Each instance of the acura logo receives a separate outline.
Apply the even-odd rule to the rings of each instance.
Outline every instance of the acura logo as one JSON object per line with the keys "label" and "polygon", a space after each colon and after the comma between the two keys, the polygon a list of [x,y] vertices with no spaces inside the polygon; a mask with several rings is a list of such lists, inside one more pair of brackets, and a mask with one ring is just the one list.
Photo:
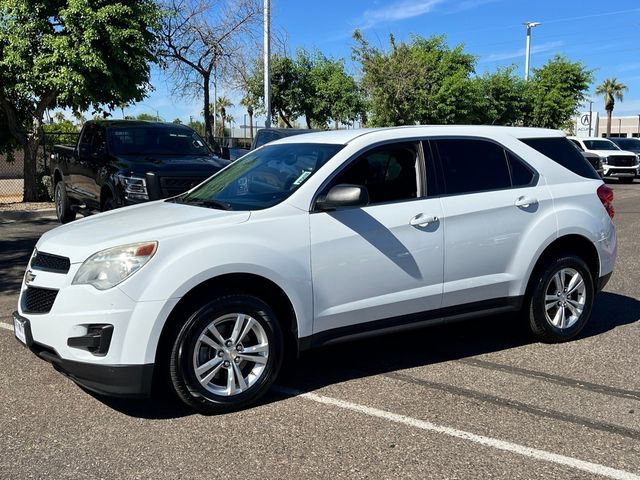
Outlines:
{"label": "acura logo", "polygon": [[25,275],[25,284],[29,285],[31,283],[35,280],[36,276],[31,270],[28,270]]}
{"label": "acura logo", "polygon": [[590,119],[590,115],[588,114],[583,114],[581,118],[581,124],[586,126],[589,125]]}

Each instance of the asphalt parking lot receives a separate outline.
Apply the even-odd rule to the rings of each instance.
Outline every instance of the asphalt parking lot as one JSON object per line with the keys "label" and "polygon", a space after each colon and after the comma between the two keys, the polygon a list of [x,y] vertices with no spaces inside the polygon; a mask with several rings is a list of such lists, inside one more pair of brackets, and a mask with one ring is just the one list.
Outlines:
{"label": "asphalt parking lot", "polygon": [[329,478],[566,479],[601,478],[640,479],[640,183],[629,185],[610,184],[614,190],[619,249],[616,271],[606,289],[597,297],[592,320],[576,341],[558,345],[533,344],[513,316],[488,318],[328,347],[303,356],[278,383],[277,388],[256,407],[225,416],[207,417],[195,414],[168,398],[129,401],[101,398],[85,392],[21,346],[13,337],[10,322],[25,264],[38,236],[58,223],[54,219],[0,222],[0,479],[73,478],[129,479],[144,478]]}

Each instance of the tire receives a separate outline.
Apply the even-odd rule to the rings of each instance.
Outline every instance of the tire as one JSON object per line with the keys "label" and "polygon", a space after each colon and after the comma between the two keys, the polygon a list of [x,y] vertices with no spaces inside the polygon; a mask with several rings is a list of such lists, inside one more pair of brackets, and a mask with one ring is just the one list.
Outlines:
{"label": "tire", "polygon": [[619,182],[625,184],[629,184],[634,182],[634,177],[619,177]]}
{"label": "tire", "polygon": [[587,265],[583,259],[577,256],[569,254],[563,254],[552,258],[534,273],[533,283],[526,307],[530,329],[537,340],[547,343],[555,343],[567,341],[577,336],[590,319],[595,291],[592,275]]}
{"label": "tire", "polygon": [[76,217],[76,212],[71,209],[71,205],[66,190],[66,184],[61,180],[55,184],[54,198],[55,206],[57,216],[60,223],[65,224],[73,221]]}
{"label": "tire", "polygon": [[263,301],[256,297],[242,294],[232,294],[216,298],[194,312],[185,323],[172,346],[169,361],[169,373],[172,386],[180,399],[195,410],[204,414],[219,414],[238,410],[256,402],[268,390],[279,373],[283,356],[283,339],[281,329],[273,310]]}
{"label": "tire", "polygon": [[112,196],[108,195],[102,202],[102,205],[101,212],[105,212],[116,208],[115,202]]}

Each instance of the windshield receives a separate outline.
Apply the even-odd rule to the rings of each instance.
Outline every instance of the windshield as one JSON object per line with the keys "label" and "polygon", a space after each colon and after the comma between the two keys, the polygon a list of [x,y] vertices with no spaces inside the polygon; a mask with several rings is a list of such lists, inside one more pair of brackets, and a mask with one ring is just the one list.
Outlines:
{"label": "windshield", "polygon": [[584,143],[587,149],[592,150],[620,150],[614,143],[608,140],[584,140]]}
{"label": "windshield", "polygon": [[195,132],[185,128],[178,128],[150,126],[148,127],[133,127],[111,128],[108,131],[109,147],[111,152],[116,155],[209,155],[210,151],[202,139]]}
{"label": "windshield", "polygon": [[618,139],[614,142],[622,149],[625,150],[629,150],[635,152],[640,151],[640,140],[633,138],[626,139]]}
{"label": "windshield", "polygon": [[344,145],[303,143],[297,144],[287,143],[279,145],[267,145],[246,155],[218,173],[189,193],[177,198],[175,201],[206,207],[234,210],[255,210],[268,208],[277,204],[287,198],[341,149]]}

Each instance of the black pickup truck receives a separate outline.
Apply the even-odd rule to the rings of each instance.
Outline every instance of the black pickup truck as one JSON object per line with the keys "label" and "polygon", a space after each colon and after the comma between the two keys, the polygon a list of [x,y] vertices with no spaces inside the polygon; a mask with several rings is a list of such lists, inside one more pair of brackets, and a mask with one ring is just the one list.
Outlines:
{"label": "black pickup truck", "polygon": [[188,127],[171,123],[124,120],[97,120],[85,123],[75,146],[56,145],[53,150],[51,165],[56,211],[61,224],[72,221],[78,212],[101,211],[177,195],[191,188],[227,165],[229,161],[218,157],[199,135]]}

